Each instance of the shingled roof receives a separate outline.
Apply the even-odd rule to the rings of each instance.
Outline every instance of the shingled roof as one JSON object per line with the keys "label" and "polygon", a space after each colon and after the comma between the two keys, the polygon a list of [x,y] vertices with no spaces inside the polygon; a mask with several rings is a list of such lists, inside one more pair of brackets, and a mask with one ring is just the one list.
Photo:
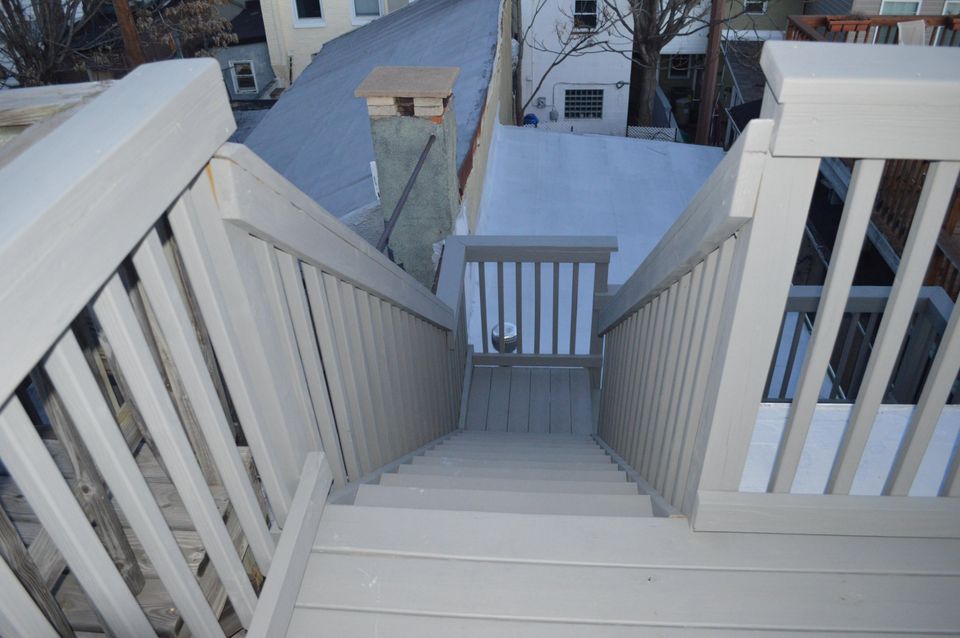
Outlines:
{"label": "shingled roof", "polygon": [[338,217],[376,201],[369,164],[374,158],[365,101],[354,96],[354,90],[375,66],[457,66],[461,70],[454,87],[454,110],[457,121],[457,166],[463,163],[480,120],[491,76],[497,42],[500,4],[498,0],[420,0],[329,42],[244,142],[294,184]]}

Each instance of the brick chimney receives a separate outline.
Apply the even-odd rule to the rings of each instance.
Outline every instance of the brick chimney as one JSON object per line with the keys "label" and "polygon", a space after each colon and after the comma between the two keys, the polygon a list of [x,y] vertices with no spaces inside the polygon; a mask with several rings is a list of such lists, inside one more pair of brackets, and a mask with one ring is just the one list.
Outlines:
{"label": "brick chimney", "polygon": [[356,89],[355,95],[367,100],[384,220],[388,221],[431,135],[436,137],[390,237],[389,245],[396,261],[428,288],[432,286],[434,277],[433,244],[451,234],[460,205],[456,157],[456,123],[452,107],[454,81],[459,73],[457,67],[375,67]]}

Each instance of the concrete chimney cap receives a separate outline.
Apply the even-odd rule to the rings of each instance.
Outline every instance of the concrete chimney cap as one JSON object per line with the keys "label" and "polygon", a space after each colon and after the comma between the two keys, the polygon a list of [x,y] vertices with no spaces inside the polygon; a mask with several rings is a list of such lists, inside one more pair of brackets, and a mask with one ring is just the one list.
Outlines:
{"label": "concrete chimney cap", "polygon": [[355,96],[362,98],[388,98],[392,97],[415,98],[446,98],[453,94],[453,85],[460,71],[459,67],[391,67],[379,66],[374,68],[355,90]]}

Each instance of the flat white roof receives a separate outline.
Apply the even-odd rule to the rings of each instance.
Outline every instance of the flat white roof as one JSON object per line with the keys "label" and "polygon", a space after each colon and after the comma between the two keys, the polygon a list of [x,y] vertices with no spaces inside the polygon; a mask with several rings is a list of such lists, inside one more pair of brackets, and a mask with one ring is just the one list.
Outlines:
{"label": "flat white roof", "polygon": [[619,241],[619,252],[612,256],[609,280],[613,284],[624,283],[684,209],[725,154],[720,148],[606,136],[550,132],[531,128],[497,126],[489,159],[478,221],[477,234],[530,235],[615,235]]}

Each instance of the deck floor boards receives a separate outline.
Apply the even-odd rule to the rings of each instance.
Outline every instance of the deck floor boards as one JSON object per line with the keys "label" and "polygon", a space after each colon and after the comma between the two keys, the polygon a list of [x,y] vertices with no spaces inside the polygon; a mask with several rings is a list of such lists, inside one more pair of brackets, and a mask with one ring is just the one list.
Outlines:
{"label": "deck floor boards", "polygon": [[467,407],[466,429],[470,431],[491,431],[593,434],[591,390],[588,371],[582,368],[541,368],[476,366],[474,370]]}

